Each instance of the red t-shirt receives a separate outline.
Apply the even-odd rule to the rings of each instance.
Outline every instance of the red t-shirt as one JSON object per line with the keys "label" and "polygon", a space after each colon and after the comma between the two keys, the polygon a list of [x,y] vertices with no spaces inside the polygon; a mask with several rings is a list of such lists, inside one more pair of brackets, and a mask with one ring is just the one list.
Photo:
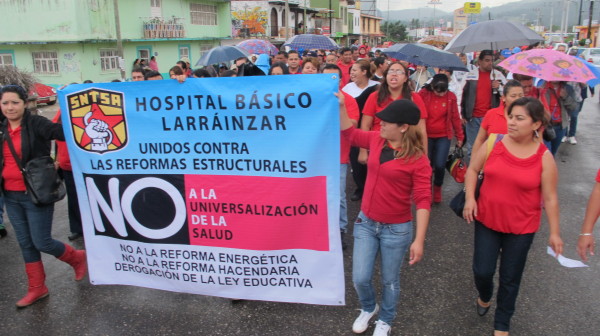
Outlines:
{"label": "red t-shirt", "polygon": [[[64,170],[72,171],[72,167],[69,156],[66,143],[67,142],[63,141],[55,140],[57,147],[56,161],[59,163],[59,167]],[[60,119],[61,113],[60,108],[52,121],[56,124]]]}
{"label": "red t-shirt", "polygon": [[341,70],[342,74],[341,83],[342,83],[340,87],[344,87],[350,80],[350,69],[354,63],[354,61],[352,61],[348,64],[344,64],[340,59],[337,64],[338,66]]}
{"label": "red t-shirt", "polygon": [[490,76],[491,72],[485,72],[479,71],[479,79],[477,82],[477,86],[476,95],[473,113],[472,117],[480,118],[485,116],[486,112],[490,109],[492,100],[491,91],[492,89]]}
{"label": "red t-shirt", "polygon": [[[367,115],[373,117],[373,124],[370,131],[380,131],[380,119],[374,115],[383,110],[386,106],[394,100],[390,97],[381,105],[377,104],[378,95],[378,91],[374,91],[368,98],[363,108],[363,115]],[[428,119],[428,111],[421,97],[417,93],[412,92],[411,94],[412,100],[417,106],[419,109],[421,114],[420,119]],[[402,97],[397,98],[402,100]]]}
{"label": "red t-shirt", "polygon": [[488,110],[481,124],[481,129],[482,127],[486,131],[488,135],[493,133],[500,134],[507,134],[507,122],[506,118],[504,114],[504,103],[501,103],[499,107]]}
{"label": "red t-shirt", "polygon": [[[7,141],[4,141],[3,149],[4,165],[2,172],[2,176],[4,183],[4,190],[11,191],[26,191],[26,187],[24,181],[21,171],[18,166],[16,161],[11,152]],[[13,130],[9,124],[8,129],[9,135],[12,141],[15,151],[19,157],[22,157],[21,136],[21,128],[20,126]]]}
{"label": "red t-shirt", "polygon": [[438,96],[434,94],[427,97],[429,98],[427,108],[427,112],[428,116],[426,122],[427,136],[431,138],[448,137],[447,130],[448,129],[447,124],[448,117],[447,115],[449,110],[448,103],[448,97],[444,96]]}
{"label": "red t-shirt", "polygon": [[542,157],[547,150],[546,145],[540,144],[536,153],[528,158],[522,159],[515,156],[509,152],[501,140],[495,145],[484,166],[485,178],[482,184],[480,196],[477,201],[478,209],[477,220],[487,227],[495,231],[514,234],[526,234],[536,232],[540,226],[542,205],[541,181],[542,169]]}
{"label": "red t-shirt", "polygon": [[424,154],[414,160],[394,159],[380,164],[380,157],[382,149],[386,144],[386,140],[380,137],[379,132],[370,132],[352,128],[342,131],[343,136],[348,138],[353,146],[370,149],[370,153],[367,164],[367,177],[362,202],[361,209],[366,216],[376,221],[386,224],[404,223],[412,220],[411,201],[416,205],[416,209],[431,209],[431,179],[432,169],[428,158]]}
{"label": "red t-shirt", "polygon": [[600,183],[600,170],[599,168],[596,178],[596,182]]}
{"label": "red t-shirt", "polygon": [[[353,120],[358,122],[360,114],[358,105],[356,101],[353,97],[342,91],[345,97],[345,105],[348,117]],[[340,163],[345,164],[349,163],[350,144],[349,140],[345,137],[341,136],[340,144],[341,144],[340,152],[341,156]]]}

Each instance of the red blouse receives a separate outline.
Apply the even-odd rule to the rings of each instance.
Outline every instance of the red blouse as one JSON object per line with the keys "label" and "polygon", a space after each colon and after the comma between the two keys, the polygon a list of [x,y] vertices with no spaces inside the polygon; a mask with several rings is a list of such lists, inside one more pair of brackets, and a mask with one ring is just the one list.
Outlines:
{"label": "red blouse", "polygon": [[[4,141],[3,149],[4,165],[2,172],[2,176],[4,183],[4,190],[11,191],[26,191],[24,180],[21,171],[18,166],[16,161],[11,152],[7,141]],[[21,128],[20,126],[13,130],[9,123],[8,127],[9,135],[14,146],[15,151],[17,155],[22,156],[21,137]]]}
{"label": "red blouse", "polygon": [[416,205],[416,209],[431,209],[431,175],[432,171],[430,163],[426,155],[422,155],[418,158],[407,162],[403,159],[394,159],[380,164],[381,151],[386,144],[386,139],[381,138],[378,132],[369,132],[353,128],[342,131],[342,135],[348,138],[353,146],[370,149],[370,153],[367,165],[368,166],[366,183],[362,200],[361,209],[366,216],[376,221],[386,224],[404,223],[412,220],[411,201]]}
{"label": "red blouse", "polygon": [[[378,96],[378,91],[375,91],[370,95],[365,103],[363,110],[363,115],[367,115],[373,117],[373,123],[370,131],[380,131],[380,119],[374,115],[381,111],[394,100],[390,97],[381,105],[377,104]],[[428,111],[421,97],[417,94],[413,92],[411,95],[412,101],[416,104],[419,109],[421,114],[420,119],[428,119]],[[402,100],[402,97],[397,98]]]}
{"label": "red blouse", "polygon": [[488,110],[482,122],[481,127],[486,131],[488,135],[493,133],[500,134],[507,134],[507,122],[506,118],[504,114],[504,103],[501,103],[499,107]]}
{"label": "red blouse", "polygon": [[541,143],[536,153],[528,158],[522,159],[515,156],[509,152],[501,140],[494,147],[484,166],[485,178],[482,185],[479,199],[477,200],[478,212],[476,219],[492,230],[505,233],[520,234],[534,233],[538,230],[541,221],[542,199],[541,188],[542,156],[548,149]]}

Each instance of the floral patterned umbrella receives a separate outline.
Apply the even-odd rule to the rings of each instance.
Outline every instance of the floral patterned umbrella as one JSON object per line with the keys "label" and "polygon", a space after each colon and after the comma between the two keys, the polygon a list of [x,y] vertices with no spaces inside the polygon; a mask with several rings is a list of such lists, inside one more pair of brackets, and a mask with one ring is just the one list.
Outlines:
{"label": "floral patterned umbrella", "polygon": [[514,73],[526,75],[539,78],[548,81],[573,81],[585,83],[596,77],[591,71],[582,59],[571,56],[555,50],[545,49],[531,49],[533,50],[524,51],[513,55],[498,64],[501,67]]}
{"label": "floral patterned umbrella", "polygon": [[272,56],[277,54],[279,50],[273,44],[268,41],[259,39],[252,39],[246,40],[241,42],[237,44],[238,47],[243,49],[247,51],[248,53],[253,54],[266,54]]}

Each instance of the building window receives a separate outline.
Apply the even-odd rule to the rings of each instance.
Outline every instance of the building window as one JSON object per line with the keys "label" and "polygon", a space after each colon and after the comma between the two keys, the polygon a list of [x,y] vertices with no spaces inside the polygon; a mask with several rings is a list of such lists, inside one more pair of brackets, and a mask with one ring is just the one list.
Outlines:
{"label": "building window", "polygon": [[59,74],[58,60],[57,51],[44,51],[42,52],[32,52],[34,67],[34,72],[40,74]]}
{"label": "building window", "polygon": [[159,17],[159,18],[162,17],[161,0],[151,0],[150,11],[150,16],[154,18]]}
{"label": "building window", "polygon": [[0,53],[0,66],[13,66],[14,64],[14,62],[13,55],[9,53]]}
{"label": "building window", "polygon": [[209,51],[213,48],[212,44],[200,44],[200,57],[202,57],[205,53]]}
{"label": "building window", "polygon": [[191,24],[200,25],[217,25],[217,6],[211,5],[201,4],[195,3],[191,3],[190,6]]}
{"label": "building window", "polygon": [[180,59],[184,57],[189,58],[189,47],[187,46],[180,46],[179,49],[179,53]]}
{"label": "building window", "polygon": [[101,70],[104,71],[108,71],[117,70],[119,62],[117,50],[113,49],[101,49],[100,52]]}

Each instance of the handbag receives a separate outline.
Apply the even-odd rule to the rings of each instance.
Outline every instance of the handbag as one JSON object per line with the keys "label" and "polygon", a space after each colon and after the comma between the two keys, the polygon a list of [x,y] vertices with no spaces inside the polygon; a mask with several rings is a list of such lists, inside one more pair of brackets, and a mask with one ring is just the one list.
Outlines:
{"label": "handbag", "polygon": [[[466,191],[464,187],[452,198],[449,204],[450,207],[455,214],[463,219],[463,212],[466,201]],[[492,150],[496,143],[502,139],[504,135],[502,134],[491,134],[488,138],[487,145],[486,155],[484,165]],[[483,168],[478,172],[477,181],[474,195],[476,201],[479,197],[481,188],[484,178],[484,173]]]}
{"label": "handbag", "polygon": [[30,160],[23,166],[22,162],[15,150],[11,138],[7,135],[5,137],[9,148],[18,166],[22,173],[26,188],[32,202],[37,206],[43,206],[52,204],[63,199],[66,195],[66,188],[54,164],[54,160],[49,156],[43,156],[34,158]]}
{"label": "handbag", "polygon": [[464,158],[463,148],[456,146],[454,150],[448,157],[446,164],[446,168],[450,174],[454,179],[458,183],[463,183],[465,175],[467,170],[467,166],[464,161],[463,156]]}

